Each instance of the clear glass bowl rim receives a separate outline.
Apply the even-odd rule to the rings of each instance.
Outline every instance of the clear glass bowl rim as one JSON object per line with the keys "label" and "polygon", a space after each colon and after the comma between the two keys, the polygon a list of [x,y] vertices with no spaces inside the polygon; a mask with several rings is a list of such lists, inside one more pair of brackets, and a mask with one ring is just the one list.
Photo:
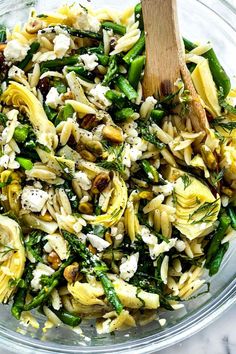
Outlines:
{"label": "clear glass bowl rim", "polygon": [[[8,348],[16,354],[21,348],[21,353],[28,354],[43,354],[62,353],[60,354],[98,353],[102,354],[109,353],[121,353],[134,354],[154,353],[177,343],[191,336],[204,328],[214,321],[236,303],[236,279],[233,279],[231,283],[217,296],[213,299],[211,298],[202,308],[186,318],[165,333],[165,331],[133,341],[110,346],[88,347],[79,347],[77,351],[75,346],[72,347],[65,345],[56,346],[49,342],[43,342],[36,339],[27,338],[20,334],[0,327],[0,349]],[[229,17],[225,18],[217,12],[216,13],[225,23],[233,29],[236,36],[236,24],[234,25],[233,21],[236,17],[236,7],[230,1],[222,0],[211,0],[210,7],[202,0],[197,0],[198,2],[212,10],[212,4],[217,3],[227,9]],[[162,338],[159,338],[161,333]]]}

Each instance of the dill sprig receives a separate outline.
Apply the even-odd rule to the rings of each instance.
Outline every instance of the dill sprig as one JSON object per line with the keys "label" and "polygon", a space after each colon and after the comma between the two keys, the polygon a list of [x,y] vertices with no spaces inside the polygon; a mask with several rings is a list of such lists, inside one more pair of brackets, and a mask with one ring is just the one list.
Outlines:
{"label": "dill sprig", "polygon": [[123,173],[125,168],[122,161],[122,155],[124,148],[124,144],[120,145],[122,146],[115,147],[111,146],[107,146],[107,151],[109,155],[114,157],[112,160],[108,161],[109,160],[104,160],[97,163],[97,165],[105,169],[112,171],[116,171],[120,173]]}
{"label": "dill sprig", "polygon": [[150,133],[149,126],[148,122],[145,122],[145,124],[143,123],[142,122],[139,126],[139,131],[142,138],[150,143],[154,145],[159,149],[162,150],[165,146],[165,144],[160,141],[156,136]]}
{"label": "dill sprig", "polygon": [[3,257],[7,255],[9,253],[13,251],[15,251],[17,250],[9,246],[5,245],[1,243],[0,242],[0,247],[4,248],[1,252],[0,250],[0,255]]}
{"label": "dill sprig", "polygon": [[224,175],[225,169],[222,169],[218,172],[212,172],[209,180],[212,186],[217,186],[219,182],[223,179]]}
{"label": "dill sprig", "polygon": [[[218,210],[217,209],[217,204],[219,200],[219,199],[214,200],[216,201],[210,202],[205,202],[197,209],[191,214],[189,216],[189,221],[195,217],[200,216],[200,218],[192,221],[191,224],[204,223],[202,222],[208,223],[206,222],[211,222],[213,217],[217,215]],[[204,212],[206,213],[202,216],[198,214],[204,213]]]}
{"label": "dill sprig", "polygon": [[183,182],[184,186],[184,190],[191,185],[192,181],[188,175],[186,174],[185,174],[181,176],[181,178]]}
{"label": "dill sprig", "polygon": [[236,121],[225,122],[224,119],[224,117],[219,117],[212,120],[211,125],[212,126],[214,127],[217,126],[223,129],[224,131],[229,132],[230,132],[231,134],[232,130],[236,129]]}

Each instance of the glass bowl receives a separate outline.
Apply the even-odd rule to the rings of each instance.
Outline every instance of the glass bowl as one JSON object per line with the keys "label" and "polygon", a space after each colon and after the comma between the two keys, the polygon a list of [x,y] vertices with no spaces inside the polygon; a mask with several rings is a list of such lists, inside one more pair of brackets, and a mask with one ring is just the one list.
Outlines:
{"label": "glass bowl", "polygon": [[[116,333],[112,335],[97,335],[92,322],[87,322],[82,325],[83,335],[74,332],[64,327],[55,328],[43,333],[30,327],[25,327],[10,316],[10,306],[0,306],[0,349],[10,349],[14,354],[18,352],[27,354],[44,353],[126,353],[152,353],[178,342],[202,329],[220,315],[236,301],[236,271],[233,259],[236,248],[236,242],[232,243],[219,273],[211,279],[211,285],[210,292],[195,299],[185,303],[185,308],[174,312],[162,312],[159,317],[168,319],[165,327],[161,328],[157,320],[145,326]],[[203,1],[199,0],[178,0],[180,26],[183,35],[191,40],[212,41],[218,56],[233,80],[236,70],[235,63],[236,51],[236,25],[234,25],[236,14],[231,2],[216,0]],[[13,2],[8,0],[0,0],[0,23],[5,23],[10,26],[17,22],[26,20],[30,6],[36,7],[41,13],[59,6],[64,0],[35,1],[27,0],[17,0]],[[124,1],[110,0],[99,0],[85,1],[80,0],[81,4],[99,7],[113,7],[117,9],[121,9],[129,5],[135,4],[135,0]],[[41,325],[45,319],[36,314]]]}

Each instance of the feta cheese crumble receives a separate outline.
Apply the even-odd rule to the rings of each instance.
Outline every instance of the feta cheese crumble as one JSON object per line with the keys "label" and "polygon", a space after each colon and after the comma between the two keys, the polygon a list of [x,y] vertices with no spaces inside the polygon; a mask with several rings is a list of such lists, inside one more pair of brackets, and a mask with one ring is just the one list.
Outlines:
{"label": "feta cheese crumble", "polygon": [[57,58],[62,58],[66,53],[70,47],[70,39],[67,35],[63,34],[60,34],[56,36],[53,41],[54,45],[54,53],[56,54]]}
{"label": "feta cheese crumble", "polygon": [[110,243],[100,237],[93,234],[88,234],[87,236],[89,240],[93,247],[97,249],[100,253],[101,252],[105,249],[110,246]]}
{"label": "feta cheese crumble", "polygon": [[21,197],[21,200],[22,208],[33,212],[40,212],[44,206],[47,201],[49,197],[48,193],[39,189],[36,189],[29,186],[25,186],[23,190]]}
{"label": "feta cheese crumble", "polygon": [[139,252],[136,253],[131,255],[127,258],[123,258],[119,270],[120,268],[120,277],[125,280],[128,281],[132,278],[137,270],[139,257]]}
{"label": "feta cheese crumble", "polygon": [[74,177],[78,182],[80,186],[83,190],[89,190],[91,188],[92,184],[86,173],[85,173],[81,171],[77,172],[76,172]]}
{"label": "feta cheese crumble", "polygon": [[50,108],[55,109],[56,109],[59,104],[61,103],[60,96],[60,95],[55,87],[52,87],[48,93],[46,97],[46,106],[47,104]]}
{"label": "feta cheese crumble", "polygon": [[7,61],[16,62],[22,61],[26,56],[29,49],[30,49],[29,45],[20,43],[17,39],[14,39],[8,42],[6,47],[4,50],[4,55]]}
{"label": "feta cheese crumble", "polygon": [[38,263],[36,267],[33,271],[32,274],[33,274],[33,278],[31,282],[31,287],[36,291],[41,289],[42,287],[41,283],[40,285],[41,276],[44,275],[50,276],[51,275],[54,273],[54,270],[48,266],[42,263]]}
{"label": "feta cheese crumble", "polygon": [[89,70],[87,71],[92,71],[97,67],[98,63],[98,59],[96,55],[97,54],[84,54],[80,56],[80,57],[84,64],[85,69]]}
{"label": "feta cheese crumble", "polygon": [[110,88],[105,86],[100,85],[102,84],[97,84],[95,87],[90,90],[90,95],[94,98],[93,102],[95,105],[97,101],[99,103],[106,108],[107,107],[111,106],[112,102],[105,97],[106,92],[110,90]]}

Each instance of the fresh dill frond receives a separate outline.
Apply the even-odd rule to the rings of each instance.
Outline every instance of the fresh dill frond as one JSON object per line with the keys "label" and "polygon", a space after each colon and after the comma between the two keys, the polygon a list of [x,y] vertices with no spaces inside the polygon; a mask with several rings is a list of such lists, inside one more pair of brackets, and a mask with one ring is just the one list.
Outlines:
{"label": "fresh dill frond", "polygon": [[[217,209],[219,199],[214,200],[216,201],[210,202],[205,202],[197,209],[191,214],[189,216],[189,221],[195,217],[197,218],[199,215],[199,218],[195,220],[192,221],[191,224],[203,223],[211,222],[213,217],[217,215],[218,210]],[[205,212],[204,216],[200,214],[204,213]]]}
{"label": "fresh dill frond", "polygon": [[190,186],[192,182],[192,180],[190,178],[187,174],[185,174],[181,176],[181,178],[183,182],[184,186],[184,190]]}
{"label": "fresh dill frond", "polygon": [[106,149],[109,155],[110,156],[114,158],[109,161],[110,160],[104,160],[97,163],[97,165],[105,169],[112,171],[116,171],[120,173],[123,173],[125,169],[124,165],[122,161],[122,155],[124,148],[124,144],[121,145],[117,147],[111,146],[107,146],[107,148]]}
{"label": "fresh dill frond", "polygon": [[217,186],[218,183],[223,179],[224,175],[225,169],[222,169],[218,172],[212,172],[210,176],[210,180],[209,180],[211,184],[211,185],[216,186]]}
{"label": "fresh dill frond", "polygon": [[1,243],[0,242],[0,247],[4,249],[0,251],[0,255],[3,257],[7,255],[7,254],[11,252],[15,251],[17,250],[9,246],[5,245]]}
{"label": "fresh dill frond", "polygon": [[159,149],[162,150],[165,146],[165,144],[160,141],[154,134],[150,133],[149,126],[148,122],[147,121],[144,125],[143,123],[139,125],[139,131],[142,138],[148,142],[154,145]]}
{"label": "fresh dill frond", "polygon": [[221,128],[225,131],[231,133],[232,131],[232,130],[236,129],[236,121],[225,122],[224,119],[224,117],[218,117],[220,118],[216,118],[211,122],[211,126],[216,127],[217,127],[217,126]]}

